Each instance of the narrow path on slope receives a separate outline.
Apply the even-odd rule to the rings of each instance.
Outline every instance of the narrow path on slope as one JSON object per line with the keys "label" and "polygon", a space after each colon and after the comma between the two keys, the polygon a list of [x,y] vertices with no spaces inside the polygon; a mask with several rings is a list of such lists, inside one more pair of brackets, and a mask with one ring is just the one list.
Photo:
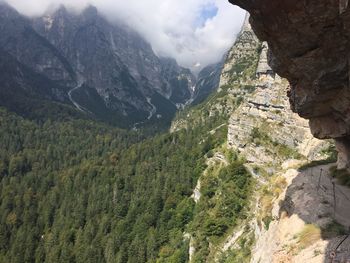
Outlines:
{"label": "narrow path on slope", "polygon": [[230,236],[224,244],[222,248],[221,252],[225,252],[230,249],[232,248],[239,238],[243,235],[244,231],[244,228],[243,228],[238,231],[239,232],[234,232],[233,235]]}
{"label": "narrow path on slope", "polygon": [[[350,240],[347,236],[347,230],[350,225],[350,189],[340,184],[337,179],[333,178],[332,174],[329,170],[336,163],[316,166],[300,171],[293,169],[286,171],[284,175],[287,183],[285,191],[273,202],[272,217],[276,219],[269,224],[268,230],[256,231],[256,242],[253,252],[252,263],[265,262],[294,262],[323,263],[333,262],[330,259],[332,254],[336,255],[334,262],[342,262],[342,259],[350,258]],[[307,225],[312,225],[319,231],[320,235],[309,245],[301,247],[301,235]],[[341,230],[340,224],[344,226],[344,230]],[[315,254],[315,250],[320,252]],[[289,261],[285,261],[287,257]]]}
{"label": "narrow path on slope", "polygon": [[156,106],[153,104],[152,105],[151,98],[147,98],[147,101],[149,105],[151,105],[152,108],[150,112],[149,113],[149,117],[148,115],[147,120],[149,120],[153,117],[157,110]]}
{"label": "narrow path on slope", "polygon": [[79,81],[78,82],[77,86],[76,86],[68,92],[68,94],[69,98],[72,103],[79,111],[83,112],[92,113],[89,111],[74,100],[72,96],[72,93],[80,88],[81,88],[84,83],[85,82]]}
{"label": "narrow path on slope", "polygon": [[152,107],[150,111],[149,110],[149,115],[146,120],[139,122],[135,123],[133,127],[133,130],[137,130],[137,126],[141,125],[145,123],[151,119],[153,117],[157,110],[156,106],[151,102],[151,98],[147,98],[149,97],[145,98],[147,99],[148,104]]}

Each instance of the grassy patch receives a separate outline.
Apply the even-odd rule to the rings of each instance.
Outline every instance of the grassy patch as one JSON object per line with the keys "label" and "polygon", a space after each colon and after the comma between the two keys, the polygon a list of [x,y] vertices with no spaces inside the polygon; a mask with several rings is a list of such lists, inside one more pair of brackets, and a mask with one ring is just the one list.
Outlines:
{"label": "grassy patch", "polygon": [[270,152],[278,157],[282,159],[287,159],[289,158],[300,159],[304,157],[296,150],[291,148],[284,144],[278,142],[274,140],[269,136],[267,132],[263,131],[262,132],[262,127],[258,128],[259,127],[255,127],[252,129],[251,136],[251,142],[252,142],[258,146],[262,145],[263,146]]}
{"label": "grassy patch", "polygon": [[273,203],[280,195],[283,191],[284,189],[287,185],[287,183],[284,177],[280,176],[275,176],[271,178],[270,177],[269,183],[264,186],[261,190],[260,206],[261,208],[258,217],[258,221],[261,223],[259,224],[264,226],[266,230],[268,230],[271,222],[273,221],[272,211],[273,207]]}
{"label": "grassy patch", "polygon": [[300,249],[304,249],[310,246],[316,242],[321,239],[321,230],[318,226],[311,224],[307,224],[301,232],[299,233],[298,238],[299,247]]}
{"label": "grassy patch", "polygon": [[253,246],[255,242],[255,236],[253,232],[245,232],[237,241],[237,248],[228,251],[222,255],[218,262],[223,263],[246,263],[250,262],[251,258],[251,251]]}

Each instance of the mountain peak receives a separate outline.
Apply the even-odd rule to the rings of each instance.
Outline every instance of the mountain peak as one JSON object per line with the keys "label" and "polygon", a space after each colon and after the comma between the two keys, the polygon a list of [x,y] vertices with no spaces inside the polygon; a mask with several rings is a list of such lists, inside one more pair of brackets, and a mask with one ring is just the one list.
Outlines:
{"label": "mountain peak", "polygon": [[97,8],[96,7],[92,5],[89,5],[83,10],[82,14],[85,16],[90,17],[94,17],[98,16],[99,13]]}
{"label": "mountain peak", "polygon": [[10,16],[11,15],[19,15],[18,11],[7,3],[5,2],[0,1],[0,16],[5,18],[6,17]]}
{"label": "mountain peak", "polygon": [[0,46],[21,64],[29,68],[32,72],[55,82],[62,88],[60,92],[48,89],[50,100],[59,100],[89,114],[101,119],[112,122],[124,127],[147,121],[160,121],[166,124],[172,119],[177,109],[192,100],[196,80],[191,71],[178,65],[174,58],[160,58],[153,51],[151,45],[136,32],[124,25],[111,23],[100,14],[95,6],[89,5],[80,13],[75,13],[73,9],[62,5],[54,12],[48,13],[42,17],[26,18],[18,13],[0,16],[1,21],[0,28],[2,33],[0,37]]}
{"label": "mountain peak", "polygon": [[252,29],[249,19],[250,19],[250,14],[247,12],[245,16],[244,22],[242,28],[241,32],[247,31],[251,31]]}

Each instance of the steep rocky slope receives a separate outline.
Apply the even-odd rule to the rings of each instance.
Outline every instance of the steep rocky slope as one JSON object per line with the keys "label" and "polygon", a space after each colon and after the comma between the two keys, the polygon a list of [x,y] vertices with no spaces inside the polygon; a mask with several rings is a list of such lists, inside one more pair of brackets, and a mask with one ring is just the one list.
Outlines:
{"label": "steep rocky slope", "polygon": [[[208,133],[220,138],[223,128],[228,131],[227,141],[210,152],[207,157],[207,168],[199,179],[193,195],[198,211],[185,237],[190,241],[189,253],[191,262],[249,262],[251,258],[259,257],[257,251],[252,253],[255,242],[260,245],[259,233],[263,232],[264,227],[270,220],[279,222],[278,218],[272,219],[272,210],[267,209],[263,189],[271,184],[273,188],[268,191],[274,191],[279,193],[287,188],[287,184],[280,185],[284,172],[290,168],[296,168],[306,162],[326,157],[329,146],[328,142],[323,142],[314,138],[309,131],[306,121],[290,110],[286,93],[288,82],[275,74],[267,64],[267,45],[258,41],[247,20],[236,42],[228,54],[220,78],[220,87],[207,101],[192,108],[179,113],[177,120],[173,123],[172,131],[188,128],[195,123],[208,119],[217,126]],[[230,204],[234,206],[240,204],[237,199],[228,201],[230,194],[235,192],[235,185],[222,180],[221,175],[231,164],[237,160],[244,165],[256,181],[256,185],[252,186],[250,202],[241,212],[234,215],[229,219],[225,229],[217,236],[207,233],[205,220],[211,219],[220,229],[221,223],[227,220],[225,212],[215,219],[216,213]],[[208,191],[216,194],[208,197]],[[231,191],[226,192],[228,185]],[[276,202],[271,199],[270,204]],[[261,202],[265,203],[260,207]]]}
{"label": "steep rocky slope", "polygon": [[[261,153],[261,149],[267,148],[262,143],[254,144],[254,140],[264,140],[284,145],[292,150],[296,148],[301,153],[305,156],[310,156],[314,151],[313,146],[318,144],[320,140],[313,139],[308,129],[307,121],[304,120],[291,111],[286,94],[288,87],[288,82],[275,74],[267,64],[266,56],[268,48],[265,42],[262,46],[251,29],[247,15],[240,37],[233,47],[228,57],[219,84],[229,86],[232,93],[236,96],[240,96],[244,102],[233,114],[230,119],[229,124],[228,142],[229,146],[239,151],[245,155],[248,161],[255,163],[271,161],[277,161],[274,155],[268,156]],[[245,72],[249,77],[235,72],[237,67],[246,68]],[[249,87],[254,93],[242,93],[241,85]]]}
{"label": "steep rocky slope", "polygon": [[[334,173],[335,151],[333,141],[315,139],[311,133],[307,121],[291,111],[287,95],[289,83],[274,72],[267,63],[268,44],[258,41],[247,20],[235,44],[227,56],[220,79],[221,86],[207,101],[189,110],[179,113],[177,120],[173,123],[172,131],[190,127],[191,124],[207,119],[218,126],[207,133],[219,138],[222,134],[222,130],[227,128],[227,142],[217,146],[207,154],[207,168],[199,179],[193,193],[193,198],[196,204],[194,219],[185,233],[185,240],[189,241],[189,254],[190,262],[261,262],[265,263],[276,262],[329,262],[334,254],[336,259],[348,258],[349,254],[347,250],[350,242],[347,238],[347,228],[350,223],[347,209],[350,205],[350,190],[332,177]],[[240,202],[236,199],[230,200],[230,193],[236,193],[236,186],[230,182],[222,180],[222,173],[237,160],[242,163],[255,182],[251,187],[249,202],[244,209],[234,215],[226,216],[225,207],[235,209]],[[220,233],[216,236],[207,230],[207,219],[213,220],[212,223]],[[233,179],[237,174],[236,170],[230,174]],[[220,209],[220,217],[215,217]]]}
{"label": "steep rocky slope", "polygon": [[252,30],[249,21],[249,17],[247,14],[241,31],[237,40],[232,47],[229,52],[226,58],[220,78],[219,86],[231,85],[243,83],[245,85],[250,85],[253,78],[255,78],[256,68],[258,61],[259,51],[261,47],[261,43],[260,42]]}
{"label": "steep rocky slope", "polygon": [[259,226],[259,221],[255,221],[253,225],[257,239],[253,249],[251,262],[255,263],[259,262],[264,263],[276,262],[281,263],[293,262],[297,263],[308,262],[313,263],[346,262],[350,256],[349,249],[350,241],[347,228],[350,222],[349,217],[350,189],[341,185],[332,179],[329,169],[332,165],[320,165],[305,170],[299,171],[290,167],[280,172],[278,178],[280,186],[277,184],[270,186],[270,190],[281,193],[274,194],[272,201],[265,196],[261,197],[259,204],[261,210],[270,207],[270,221]]}
{"label": "steep rocky slope", "polygon": [[[285,157],[298,157],[298,153],[310,159],[315,159],[315,152],[318,152],[320,141],[314,138],[311,134],[309,130],[307,121],[301,118],[296,114],[291,111],[286,93],[288,86],[288,82],[277,75],[268,73],[260,73],[261,75],[255,82],[255,89],[254,93],[245,97],[245,101],[238,110],[236,110],[230,119],[229,124],[228,142],[229,146],[239,151],[246,156],[247,160],[252,163],[270,163],[278,166]],[[274,150],[275,146],[281,145],[280,149]],[[266,152],[266,148],[271,151]]]}
{"label": "steep rocky slope", "polygon": [[271,50],[270,62],[274,70],[280,75],[288,79],[291,85],[289,95],[292,109],[301,116],[310,120],[310,125],[313,135],[319,138],[335,138],[338,145],[339,155],[339,168],[347,168],[349,164],[349,112],[349,72],[348,67],[349,47],[349,29],[350,13],[347,0],[334,1],[330,0],[322,1],[301,1],[297,2],[287,0],[277,1],[230,0],[231,3],[236,4],[247,10],[251,13],[251,21],[254,29],[259,38],[269,43]]}
{"label": "steep rocky slope", "polygon": [[0,39],[0,47],[18,62],[35,73],[52,81],[63,87],[59,96],[51,95],[52,99],[75,106],[79,110],[119,124],[126,122],[130,123],[158,118],[171,119],[177,108],[187,103],[192,97],[196,80],[190,70],[180,67],[175,60],[157,57],[150,45],[139,35],[131,29],[121,23],[112,24],[99,14],[98,10],[91,6],[86,9],[80,14],[72,13],[63,6],[55,12],[33,19],[24,17],[15,10],[6,4],[0,3],[0,28],[2,33]]}
{"label": "steep rocky slope", "polygon": [[[231,115],[228,128],[228,147],[239,153],[246,161],[245,165],[255,177],[257,182],[255,193],[251,200],[250,214],[242,224],[235,229],[221,248],[222,254],[231,256],[232,262],[331,262],[333,255],[336,260],[349,259],[347,228],[350,224],[348,209],[350,205],[350,190],[332,177],[334,173],[334,164],[326,165],[318,165],[322,163],[335,161],[332,141],[322,141],[314,138],[309,129],[308,122],[292,112],[286,95],[290,85],[287,80],[280,77],[272,71],[267,62],[268,45],[264,42],[259,50],[259,61],[256,67],[256,78],[251,80],[250,85],[254,86],[254,92],[245,95],[242,103]],[[250,237],[251,253],[242,261],[235,261],[240,250],[248,249],[245,245]],[[227,71],[235,66],[235,60],[228,58],[226,65]],[[232,75],[223,73],[223,83],[228,83],[227,79]],[[244,28],[250,30],[248,24]],[[255,233],[251,237],[248,233]]]}
{"label": "steep rocky slope", "polygon": [[219,85],[220,77],[222,69],[224,63],[224,59],[222,61],[216,64],[209,65],[204,68],[199,72],[194,92],[193,97],[192,105],[195,105],[201,103],[217,89]]}

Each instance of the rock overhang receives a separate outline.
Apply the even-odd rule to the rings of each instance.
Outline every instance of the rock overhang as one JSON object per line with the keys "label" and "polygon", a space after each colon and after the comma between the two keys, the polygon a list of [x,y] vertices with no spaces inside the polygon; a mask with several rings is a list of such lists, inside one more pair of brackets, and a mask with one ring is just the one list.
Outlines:
{"label": "rock overhang", "polygon": [[250,14],[250,21],[253,29],[260,40],[268,42],[270,48],[269,59],[269,64],[279,75],[288,79],[290,83],[288,94],[292,110],[304,118],[309,119],[311,130],[314,136],[321,139],[334,138],[339,146],[340,150],[350,145],[350,87],[349,83],[350,73],[350,10],[348,6],[348,0],[325,0],[321,1],[315,0],[300,1],[290,0],[228,0],[233,4],[237,5],[247,10]]}

